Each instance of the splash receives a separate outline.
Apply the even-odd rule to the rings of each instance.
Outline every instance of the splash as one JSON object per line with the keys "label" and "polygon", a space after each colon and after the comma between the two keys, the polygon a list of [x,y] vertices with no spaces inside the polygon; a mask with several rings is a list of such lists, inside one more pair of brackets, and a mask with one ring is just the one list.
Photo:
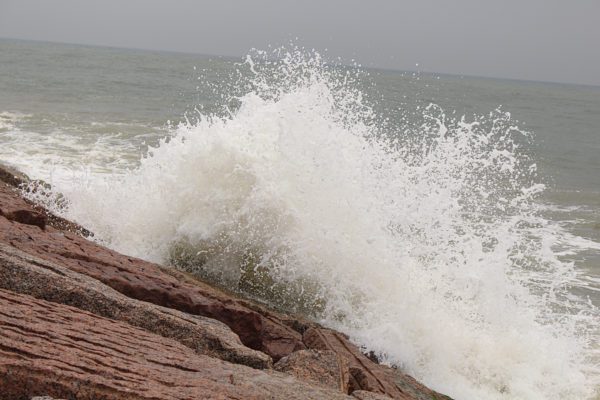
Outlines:
{"label": "splash", "polygon": [[521,130],[502,109],[473,119],[447,117],[442,109],[434,104],[397,123],[375,114],[362,92],[365,75],[355,68],[328,65],[316,53],[277,51],[272,53],[256,52],[238,67],[237,94],[228,99],[221,113],[199,114],[194,121],[181,124],[126,175],[89,174],[79,183],[57,187],[70,200],[65,214],[94,231],[98,239],[122,252],[180,267],[239,292],[288,310],[301,312],[349,334],[354,341],[441,392],[460,399],[579,399],[592,397],[599,383],[597,366],[593,364],[594,317],[598,311],[571,292],[579,277],[571,264],[561,261],[553,246],[564,238],[561,229],[542,217],[535,197],[545,188],[536,179],[535,166],[528,153],[532,135]]}

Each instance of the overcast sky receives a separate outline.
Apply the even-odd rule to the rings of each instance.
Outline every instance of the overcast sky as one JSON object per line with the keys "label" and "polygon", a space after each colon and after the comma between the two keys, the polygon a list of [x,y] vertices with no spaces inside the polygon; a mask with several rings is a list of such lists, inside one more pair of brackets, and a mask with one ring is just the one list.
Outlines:
{"label": "overcast sky", "polygon": [[363,66],[457,74],[600,85],[600,0],[330,0],[256,0],[225,0],[215,1],[183,0],[160,1],[156,0],[0,0],[0,37],[77,43],[222,55],[243,56],[252,48],[266,49],[268,45],[278,46],[298,37],[297,44],[320,50],[328,49],[327,56],[332,58],[340,56],[347,61],[354,59]]}

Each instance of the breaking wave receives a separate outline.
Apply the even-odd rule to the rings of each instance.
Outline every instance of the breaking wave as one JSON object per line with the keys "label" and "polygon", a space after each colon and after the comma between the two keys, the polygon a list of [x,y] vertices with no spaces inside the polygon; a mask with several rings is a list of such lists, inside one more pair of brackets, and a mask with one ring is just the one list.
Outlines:
{"label": "breaking wave", "polygon": [[236,291],[287,310],[301,312],[349,334],[352,340],[439,391],[460,399],[577,399],[593,397],[598,386],[597,309],[571,290],[581,281],[572,263],[561,261],[554,247],[570,239],[558,225],[544,218],[536,198],[545,188],[536,176],[531,134],[520,129],[507,112],[499,110],[471,119],[448,116],[434,104],[401,118],[376,114],[360,89],[365,81],[364,73],[355,68],[328,65],[316,53],[276,51],[272,53],[256,52],[249,56],[231,85],[237,88],[218,113],[198,114],[194,120],[178,125],[129,172],[91,174],[57,187],[69,201],[64,214],[94,231],[97,239],[122,252],[185,269]]}

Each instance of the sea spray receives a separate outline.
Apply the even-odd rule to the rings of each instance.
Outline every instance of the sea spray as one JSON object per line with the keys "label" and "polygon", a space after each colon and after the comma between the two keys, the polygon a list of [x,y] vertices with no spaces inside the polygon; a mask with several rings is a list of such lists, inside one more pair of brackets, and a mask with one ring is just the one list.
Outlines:
{"label": "sea spray", "polygon": [[579,280],[572,264],[562,262],[553,247],[564,238],[564,231],[542,216],[536,197],[544,188],[536,176],[534,160],[530,157],[532,135],[522,130],[502,109],[472,119],[449,116],[436,104],[418,110],[415,118],[398,125],[375,113],[359,89],[366,77],[358,69],[328,65],[315,53],[277,51],[273,53],[256,52],[241,65],[237,90],[220,113],[203,115],[177,126],[157,147],[151,148],[135,170],[114,175],[87,173],[78,182],[59,180],[57,187],[69,201],[64,214],[94,231],[97,239],[122,252],[186,269],[234,290],[286,309],[302,312],[348,334],[357,343],[434,388],[459,399],[590,399],[599,383],[592,351],[595,308],[571,292]]}

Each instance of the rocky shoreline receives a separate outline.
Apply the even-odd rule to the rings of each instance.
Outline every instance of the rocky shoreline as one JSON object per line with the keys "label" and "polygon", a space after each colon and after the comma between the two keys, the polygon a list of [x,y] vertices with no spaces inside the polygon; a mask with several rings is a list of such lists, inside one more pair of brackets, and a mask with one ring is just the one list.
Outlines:
{"label": "rocky shoreline", "polygon": [[298,315],[277,313],[259,304],[231,295],[177,270],[120,254],[86,239],[87,231],[73,223],[56,216],[25,199],[20,189],[29,180],[18,172],[0,164],[0,399],[28,399],[38,396],[66,399],[265,399],[449,399],[397,370],[378,364],[364,354],[342,333],[327,329]]}

